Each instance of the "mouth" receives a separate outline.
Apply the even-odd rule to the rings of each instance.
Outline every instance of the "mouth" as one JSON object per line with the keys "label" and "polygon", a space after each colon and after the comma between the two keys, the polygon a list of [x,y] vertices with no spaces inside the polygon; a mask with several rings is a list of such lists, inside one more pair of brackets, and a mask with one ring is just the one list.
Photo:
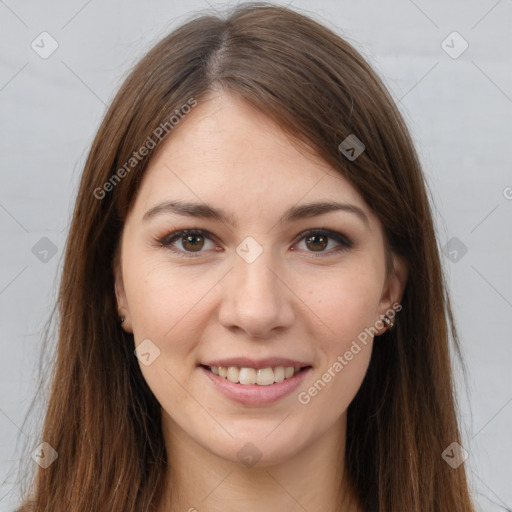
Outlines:
{"label": "mouth", "polygon": [[238,384],[244,386],[254,385],[259,386],[269,386],[280,383],[286,380],[291,379],[296,375],[311,368],[311,365],[283,366],[270,366],[262,367],[240,366],[204,365],[200,365],[201,367],[215,375],[234,384]]}
{"label": "mouth", "polygon": [[268,406],[290,396],[305,380],[313,369],[312,365],[288,359],[275,358],[256,361],[245,358],[237,358],[237,359],[210,361],[206,364],[199,364],[198,368],[213,388],[230,400],[249,407],[257,407]]}

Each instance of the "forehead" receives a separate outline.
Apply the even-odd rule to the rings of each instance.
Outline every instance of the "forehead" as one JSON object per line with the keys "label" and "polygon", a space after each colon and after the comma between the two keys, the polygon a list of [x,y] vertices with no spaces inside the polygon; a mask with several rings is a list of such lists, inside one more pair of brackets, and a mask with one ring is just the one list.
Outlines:
{"label": "forehead", "polygon": [[246,214],[257,215],[273,212],[273,217],[281,214],[286,207],[315,200],[345,202],[357,205],[371,216],[371,212],[358,192],[340,173],[325,163],[322,159],[300,149],[283,130],[261,112],[237,97],[223,93],[216,93],[202,100],[174,129],[152,157],[142,181],[135,207],[146,211],[160,202],[175,199],[182,199],[211,204],[236,213],[235,217]]}

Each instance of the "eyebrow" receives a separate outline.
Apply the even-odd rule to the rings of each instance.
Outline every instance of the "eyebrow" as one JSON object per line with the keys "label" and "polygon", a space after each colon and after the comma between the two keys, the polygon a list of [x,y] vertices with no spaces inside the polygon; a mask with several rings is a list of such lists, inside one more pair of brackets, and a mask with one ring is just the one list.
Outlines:
{"label": "eyebrow", "polygon": [[[179,201],[166,201],[151,208],[143,215],[143,220],[146,221],[160,214],[176,214],[185,216],[209,219],[218,221],[234,227],[238,226],[235,220],[230,214],[223,210],[206,204],[195,203]],[[352,204],[327,201],[323,201],[293,206],[287,210],[279,221],[285,223],[313,217],[335,211],[342,211],[354,214],[369,228],[369,221],[367,216],[361,208]]]}

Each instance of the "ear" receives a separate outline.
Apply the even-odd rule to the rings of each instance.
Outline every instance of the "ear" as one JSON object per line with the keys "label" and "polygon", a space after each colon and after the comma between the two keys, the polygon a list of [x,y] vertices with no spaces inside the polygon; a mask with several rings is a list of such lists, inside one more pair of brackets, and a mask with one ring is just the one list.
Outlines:
{"label": "ear", "polygon": [[[393,322],[395,322],[389,313],[398,311],[396,306],[400,304],[407,281],[409,271],[407,261],[401,256],[393,253],[392,258],[392,270],[387,278],[383,288],[382,294],[378,309],[378,315],[375,320],[377,327],[382,323],[382,319],[387,312]],[[383,334],[388,328],[385,324],[379,331],[377,335]]]}
{"label": "ear", "polygon": [[114,281],[115,295],[116,297],[118,314],[119,318],[123,317],[124,321],[121,325],[126,332],[133,333],[129,309],[124,284],[122,272],[122,263],[120,255],[120,251],[119,251],[115,258],[113,267],[114,273]]}

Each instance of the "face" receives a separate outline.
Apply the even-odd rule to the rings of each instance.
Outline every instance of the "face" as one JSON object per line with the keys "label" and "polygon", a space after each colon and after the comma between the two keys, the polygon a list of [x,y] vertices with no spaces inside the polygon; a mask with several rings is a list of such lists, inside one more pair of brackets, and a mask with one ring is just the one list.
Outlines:
{"label": "face", "polygon": [[219,92],[202,101],[176,128],[151,160],[123,229],[120,261],[116,270],[116,290],[120,314],[126,317],[123,327],[133,333],[142,373],[161,406],[167,435],[180,432],[187,440],[226,460],[239,461],[246,455],[256,455],[264,465],[287,460],[331,433],[343,429],[347,408],[361,384],[370,359],[374,333],[384,333],[382,318],[400,300],[405,280],[405,268],[400,260],[394,260],[397,271],[386,279],[384,241],[381,223],[349,182],[322,161],[300,151],[274,123],[241,100]]}

